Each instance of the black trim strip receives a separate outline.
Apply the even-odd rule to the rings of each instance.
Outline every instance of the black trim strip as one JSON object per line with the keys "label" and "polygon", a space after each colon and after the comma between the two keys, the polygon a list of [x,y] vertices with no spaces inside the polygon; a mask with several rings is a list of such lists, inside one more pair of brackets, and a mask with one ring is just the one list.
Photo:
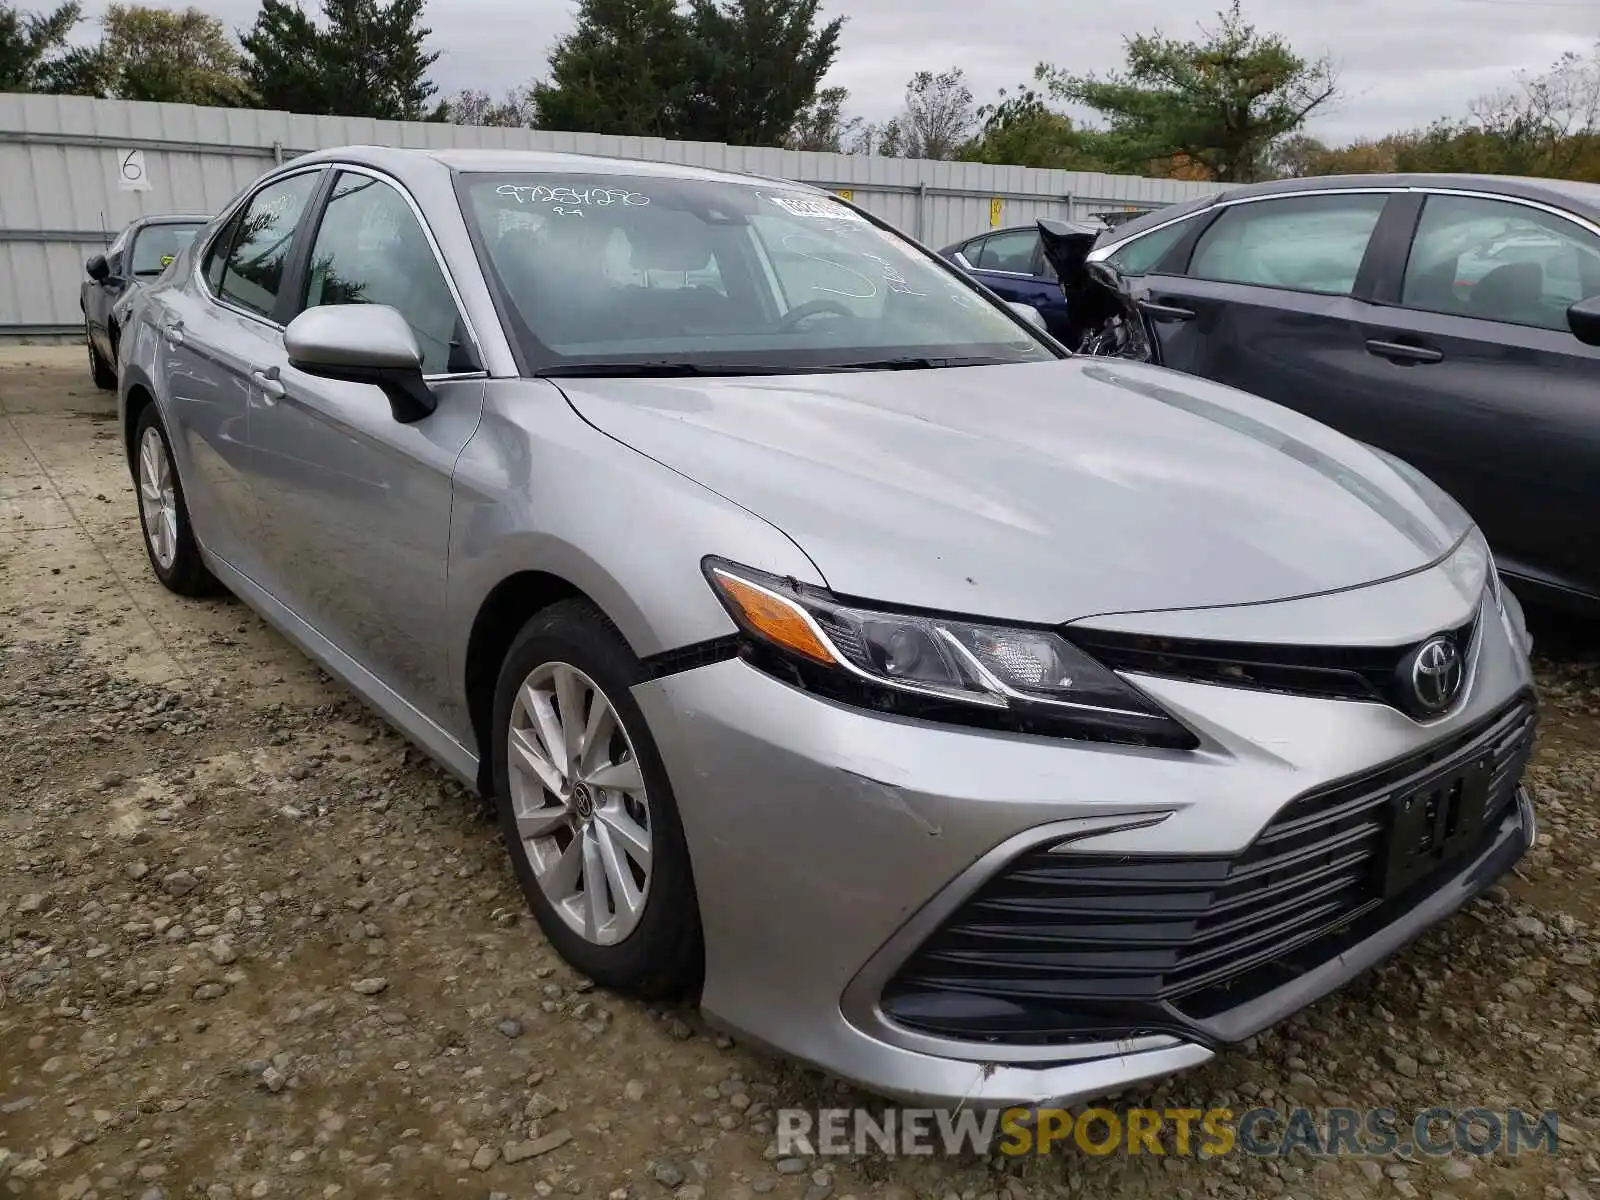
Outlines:
{"label": "black trim strip", "polygon": [[642,662],[650,679],[654,680],[732,659],[739,655],[741,640],[738,635],[727,635],[666,651],[644,658]]}

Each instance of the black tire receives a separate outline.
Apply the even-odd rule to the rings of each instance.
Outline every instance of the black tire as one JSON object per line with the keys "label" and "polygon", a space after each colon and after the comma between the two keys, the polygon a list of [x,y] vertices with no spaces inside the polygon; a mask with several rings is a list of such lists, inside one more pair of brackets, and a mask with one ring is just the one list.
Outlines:
{"label": "black tire", "polygon": [[96,387],[102,390],[112,391],[116,389],[118,381],[115,366],[104,362],[86,328],[86,339],[92,379]]}
{"label": "black tire", "polygon": [[[650,998],[678,997],[698,986],[703,970],[703,942],[690,860],[676,803],[654,739],[630,690],[647,677],[644,669],[606,617],[585,600],[567,600],[536,613],[516,636],[502,665],[495,694],[492,743],[495,801],[502,831],[522,892],[547,939],[570,965],[603,986]],[[585,673],[604,691],[632,746],[648,793],[652,844],[649,889],[637,926],[622,940],[608,946],[590,942],[563,920],[544,893],[516,830],[509,770],[509,733],[515,699],[522,684],[535,669],[547,663],[565,663]]]}
{"label": "black tire", "polygon": [[140,496],[139,455],[148,431],[153,430],[160,439],[170,469],[176,510],[176,550],[170,566],[162,566],[140,507],[141,534],[151,566],[158,580],[170,591],[186,597],[212,596],[223,589],[204,562],[194,537],[181,482],[171,450],[171,444],[155,404],[149,402],[141,412],[136,426],[134,444],[134,482],[136,504]]}

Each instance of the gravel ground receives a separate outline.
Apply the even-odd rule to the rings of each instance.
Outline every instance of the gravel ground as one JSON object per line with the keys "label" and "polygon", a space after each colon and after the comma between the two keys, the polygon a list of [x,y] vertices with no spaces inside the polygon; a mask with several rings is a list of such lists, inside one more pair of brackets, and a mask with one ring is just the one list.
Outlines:
{"label": "gravel ground", "polygon": [[526,914],[488,812],[235,601],[185,602],[159,589],[145,564],[109,398],[91,388],[77,348],[7,351],[0,359],[0,973],[0,1191],[39,1197],[590,1197],[618,1200],[876,1196],[1019,1200],[1023,1197],[1584,1197],[1600,1196],[1597,959],[1600,955],[1600,637],[1580,631],[1538,665],[1545,715],[1531,780],[1544,836],[1513,879],[1367,977],[1242,1049],[1121,1103],[1245,1109],[1264,1104],[1557,1108],[1561,1115],[1560,1155],[1373,1162],[1063,1155],[1030,1161],[883,1157],[778,1162],[771,1147],[774,1107],[873,1103],[821,1077],[719,1039],[690,1010],[660,1011],[593,988],[558,961]]}

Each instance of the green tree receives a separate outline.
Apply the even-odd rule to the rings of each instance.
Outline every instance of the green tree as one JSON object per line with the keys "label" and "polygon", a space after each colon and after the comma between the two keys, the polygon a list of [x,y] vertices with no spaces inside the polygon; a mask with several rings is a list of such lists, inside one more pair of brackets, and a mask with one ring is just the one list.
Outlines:
{"label": "green tree", "polygon": [[339,93],[325,59],[324,34],[299,4],[287,0],[263,0],[254,25],[239,36],[246,60],[246,77],[265,108],[320,115],[337,113]]}
{"label": "green tree", "polygon": [[1336,76],[1328,59],[1309,62],[1295,53],[1281,36],[1260,33],[1244,20],[1239,0],[1234,0],[1215,30],[1201,30],[1203,41],[1177,41],[1156,32],[1126,41],[1126,72],[1101,78],[1054,73],[1049,88],[1057,98],[1096,110],[1106,120],[1106,128],[1085,141],[1116,169],[1145,170],[1154,161],[1181,156],[1220,182],[1253,181],[1271,172],[1270,153],[1275,141],[1299,130],[1314,111],[1338,95]]}
{"label": "green tree", "polygon": [[244,79],[244,61],[229,38],[221,20],[193,7],[179,11],[113,3],[102,18],[103,39],[101,45],[108,94],[123,99],[224,106],[246,106],[256,99]]}
{"label": "green tree", "polygon": [[425,0],[322,0],[323,24],[319,25],[298,4],[280,0],[264,0],[256,23],[239,37],[245,53],[247,81],[266,107],[320,115],[345,115],[398,120],[443,119],[445,106],[428,104],[438,89],[426,76],[439,54],[423,47],[432,30],[420,24]]}
{"label": "green tree", "polygon": [[[1067,115],[1050,107],[1044,95],[1034,87],[1023,86],[1009,92],[1001,88],[997,102],[978,108],[978,118],[982,123],[980,134],[964,151],[962,157],[968,160],[994,164],[1077,170],[1098,170],[1102,167],[1084,148],[1083,139]],[[1048,89],[1050,69],[1041,65],[1035,72],[1035,82]]]}
{"label": "green tree", "polygon": [[535,84],[530,92],[536,128],[633,136],[677,137],[694,96],[688,68],[691,53],[688,24],[672,0],[580,0],[575,29],[557,43],[549,59],[549,79]]}
{"label": "green tree", "polygon": [[973,95],[962,68],[954,67],[941,72],[919,71],[907,82],[902,114],[880,125],[866,127],[862,139],[868,152],[885,156],[945,160],[959,158],[967,146],[977,121],[977,111]]}
{"label": "green tree", "polygon": [[1329,148],[1315,137],[1302,133],[1295,133],[1279,139],[1270,148],[1269,159],[1272,175],[1284,178],[1296,178],[1317,173],[1316,168],[1329,152]]}
{"label": "green tree", "polygon": [[799,114],[783,144],[787,149],[841,153],[846,151],[856,138],[864,123],[860,117],[846,117],[843,110],[848,98],[848,90],[842,87],[829,87],[818,92],[814,101]]}
{"label": "green tree", "polygon": [[1376,140],[1366,139],[1311,155],[1303,173],[1317,175],[1382,172],[1454,172],[1527,175],[1600,182],[1600,46],[1587,57],[1568,53],[1542,74],[1518,76],[1514,87],[1477,99],[1464,119],[1442,118],[1423,129],[1395,133]]}
{"label": "green tree", "polygon": [[449,121],[459,125],[513,127],[527,127],[532,125],[532,115],[528,98],[524,91],[510,90],[502,102],[494,102],[485,91],[474,89],[464,89],[447,98],[445,105]]}
{"label": "green tree", "polygon": [[68,39],[81,18],[80,4],[70,1],[46,13],[26,13],[8,3],[0,3],[0,92],[37,92],[99,95],[103,84],[102,64],[95,49],[69,46]]}
{"label": "green tree", "polygon": [[1588,59],[1569,51],[1542,75],[1519,75],[1515,86],[1482,98],[1473,105],[1467,122],[1453,128],[1448,123],[1434,126],[1419,140],[1418,151],[1439,156],[1444,164],[1431,170],[1470,170],[1519,175],[1572,178],[1580,164],[1591,157],[1600,134],[1600,45],[1599,41]]}
{"label": "green tree", "polygon": [[819,98],[820,81],[834,62],[845,18],[839,17],[818,28],[820,0],[689,0],[688,41],[689,100],[681,137],[740,145],[782,145],[801,117]]}

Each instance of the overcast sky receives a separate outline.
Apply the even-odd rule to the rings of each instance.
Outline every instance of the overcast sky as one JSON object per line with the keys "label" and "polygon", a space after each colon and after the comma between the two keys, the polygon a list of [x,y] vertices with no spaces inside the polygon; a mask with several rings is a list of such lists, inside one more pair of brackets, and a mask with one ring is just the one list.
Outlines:
{"label": "overcast sky", "polygon": [[[1511,83],[1517,70],[1542,70],[1568,50],[1586,52],[1600,36],[1600,0],[1246,0],[1244,14],[1260,30],[1282,34],[1304,58],[1332,56],[1345,97],[1311,124],[1311,133],[1338,142],[1427,123],[1437,116],[1461,114],[1473,97]],[[1120,68],[1124,37],[1159,28],[1167,35],[1189,40],[1202,22],[1211,27],[1224,0],[1079,0],[1071,5],[1025,0],[832,0],[833,11],[849,14],[831,81],[849,87],[857,108],[870,118],[893,115],[906,79],[917,69],[962,65],[981,101],[997,89],[1027,78],[1041,58],[1074,73]]]}
{"label": "overcast sky", "polygon": [[[1461,115],[1473,97],[1510,84],[1518,70],[1543,70],[1567,50],[1586,52],[1600,36],[1600,0],[1246,0],[1245,13],[1261,30],[1280,33],[1306,58],[1330,55],[1339,69],[1344,99],[1312,122],[1310,131],[1333,143],[1425,124],[1440,115]],[[839,56],[827,82],[850,88],[853,112],[877,121],[899,110],[906,79],[917,70],[963,66],[980,103],[993,98],[996,89],[1028,79],[1041,58],[1075,73],[1120,67],[1123,37],[1157,28],[1172,36],[1191,38],[1200,22],[1212,23],[1220,0],[981,0],[823,0],[826,11],[847,15]],[[562,0],[430,0],[425,14],[441,56],[433,75],[445,94],[471,86],[498,95],[542,75],[551,43],[572,27],[575,4]],[[194,0],[236,29],[252,23],[257,0]]]}

